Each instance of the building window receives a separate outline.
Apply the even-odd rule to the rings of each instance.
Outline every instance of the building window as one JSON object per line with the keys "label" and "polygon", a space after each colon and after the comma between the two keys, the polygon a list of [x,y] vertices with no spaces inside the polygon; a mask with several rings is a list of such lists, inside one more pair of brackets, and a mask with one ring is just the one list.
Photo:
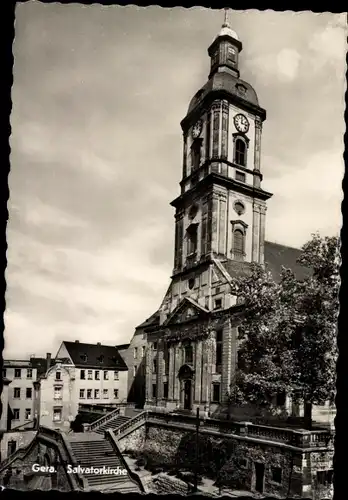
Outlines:
{"label": "building window", "polygon": [[327,470],[317,471],[317,483],[320,485],[324,486],[328,486],[332,484],[333,480],[333,471],[334,470],[331,469]]}
{"label": "building window", "polygon": [[229,62],[231,62],[235,63],[236,61],[236,49],[232,48],[234,47],[229,46],[228,48],[228,52],[227,57]]}
{"label": "building window", "polygon": [[236,172],[235,177],[237,181],[245,183],[246,181],[246,177],[245,173],[237,171]]}
{"label": "building window", "polygon": [[104,355],[100,355],[97,359],[98,362],[102,364],[104,361]]}
{"label": "building window", "polygon": [[95,380],[100,380],[100,373],[97,369],[95,372]]}
{"label": "building window", "polygon": [[157,392],[157,388],[156,384],[152,384],[152,397],[155,398],[156,398]]}
{"label": "building window", "polygon": [[82,362],[87,362],[88,359],[87,354],[81,354],[80,358]]}
{"label": "building window", "polygon": [[62,388],[60,387],[54,387],[54,399],[62,399]]}
{"label": "building window", "polygon": [[169,370],[169,351],[168,346],[165,347],[164,356],[164,373],[167,374],[168,374]]}
{"label": "building window", "polygon": [[216,373],[221,373],[222,371],[222,359],[223,335],[223,331],[219,329],[216,333],[216,352],[215,369]]}
{"label": "building window", "polygon": [[191,344],[186,344],[188,345],[185,345],[184,349],[185,363],[192,364],[193,362],[193,348]]}
{"label": "building window", "polygon": [[103,397],[104,399],[108,399],[109,397],[108,393],[108,389],[103,389]]}
{"label": "building window", "polygon": [[221,309],[222,307],[222,300],[220,297],[218,300],[217,298],[214,302],[214,309]]}
{"label": "building window", "polygon": [[94,392],[94,397],[95,399],[99,399],[100,395],[100,393],[99,389],[95,389]]}
{"label": "building window", "polygon": [[157,361],[155,358],[153,361],[153,374],[156,374],[157,372]]}
{"label": "building window", "polygon": [[118,371],[114,371],[114,380],[119,380],[119,372]]}
{"label": "building window", "polygon": [[213,66],[218,62],[219,56],[219,51],[217,50],[213,53],[212,58],[212,66]]}
{"label": "building window", "polygon": [[104,371],[104,380],[108,380],[108,371]]}
{"label": "building window", "polygon": [[80,378],[81,380],[85,380],[85,370],[80,370]]}
{"label": "building window", "polygon": [[84,389],[80,389],[79,394],[80,399],[84,399],[85,397],[85,391]]}
{"label": "building window", "polygon": [[191,146],[191,159],[192,171],[193,171],[197,170],[200,166],[201,160],[201,153],[202,139],[198,138],[199,139],[194,140]]}
{"label": "building window", "polygon": [[240,229],[236,229],[233,233],[233,251],[235,258],[242,258],[244,255],[244,234],[242,230]]}
{"label": "building window", "polygon": [[188,255],[190,255],[196,253],[197,249],[198,237],[198,225],[196,224],[192,224],[187,228],[188,247],[187,251]]}
{"label": "building window", "polygon": [[138,348],[136,346],[134,349],[134,359],[137,359],[138,352]]}
{"label": "building window", "polygon": [[145,355],[145,346],[143,346],[142,349],[142,357],[146,356]]}
{"label": "building window", "polygon": [[59,380],[60,382],[61,378],[61,373],[62,372],[58,371],[56,373],[55,379],[56,377],[57,382]]}
{"label": "building window", "polygon": [[244,141],[240,138],[238,138],[235,142],[235,163],[241,166],[246,166],[246,145]]}
{"label": "building window", "polygon": [[157,349],[157,342],[154,342],[153,345],[153,350],[156,351]]}
{"label": "building window", "polygon": [[4,368],[2,372],[3,378],[6,378],[7,370],[5,369]]}
{"label": "building window", "polygon": [[31,399],[32,397],[32,388],[26,388],[26,399]]}
{"label": "building window", "polygon": [[188,280],[188,285],[189,289],[193,289],[195,284],[195,280],[196,279],[192,278]]}
{"label": "building window", "polygon": [[18,409],[14,409],[13,412],[13,419],[15,420],[19,420],[20,418],[20,410]]}
{"label": "building window", "polygon": [[21,378],[21,369],[15,369],[14,372],[14,378]]}
{"label": "building window", "polygon": [[93,371],[92,370],[88,370],[88,380],[92,380],[93,378]]}
{"label": "building window", "polygon": [[118,399],[119,397],[119,390],[118,389],[114,389],[114,399]]}
{"label": "building window", "polygon": [[13,393],[13,398],[15,399],[19,399],[21,394],[19,393],[21,393],[21,389],[19,388],[14,388]]}
{"label": "building window", "polygon": [[87,389],[87,399],[92,399],[92,389]]}
{"label": "building window", "polygon": [[282,469],[279,467],[271,467],[272,479],[272,481],[277,483],[280,484],[281,484],[282,480]]}
{"label": "building window", "polygon": [[212,402],[217,403],[221,402],[220,401],[220,384],[213,384],[213,393]]}
{"label": "building window", "polygon": [[56,422],[60,422],[62,418],[62,410],[59,408],[54,408],[53,411],[53,421]]}
{"label": "building window", "polygon": [[284,406],[286,402],[286,395],[285,391],[281,391],[283,392],[279,392],[276,397],[276,405],[279,406]]}
{"label": "building window", "polygon": [[25,420],[30,420],[31,416],[31,409],[29,408],[30,409],[25,409]]}
{"label": "building window", "polygon": [[27,379],[32,379],[32,369],[27,369]]}
{"label": "building window", "polygon": [[168,399],[168,382],[164,382],[163,385],[163,397],[164,399]]}
{"label": "building window", "polygon": [[137,373],[137,365],[134,365],[133,368],[133,377],[135,377]]}

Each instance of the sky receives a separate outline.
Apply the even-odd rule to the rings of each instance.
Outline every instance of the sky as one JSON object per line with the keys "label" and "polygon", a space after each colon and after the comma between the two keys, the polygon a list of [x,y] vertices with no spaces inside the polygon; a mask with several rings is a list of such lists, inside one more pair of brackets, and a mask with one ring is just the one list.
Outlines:
{"label": "sky", "polygon": [[[173,264],[174,210],[168,203],[178,195],[182,169],[182,133],[179,122],[185,116],[190,99],[207,80],[209,69],[207,49],[221,27],[224,12],[198,8],[127,7],[69,4],[17,3],[15,31],[11,158],[7,267],[4,358],[21,358],[31,355],[56,354],[61,341],[100,342],[112,345],[129,342],[136,326],[157,310],[169,284]],[[342,196],[346,30],[346,15],[280,12],[231,11],[230,22],[243,44],[240,62],[241,78],[252,84],[267,115],[263,130],[262,155],[263,188],[275,194],[268,204],[266,239],[299,248],[318,230],[323,236],[337,234],[341,224],[340,204]]]}

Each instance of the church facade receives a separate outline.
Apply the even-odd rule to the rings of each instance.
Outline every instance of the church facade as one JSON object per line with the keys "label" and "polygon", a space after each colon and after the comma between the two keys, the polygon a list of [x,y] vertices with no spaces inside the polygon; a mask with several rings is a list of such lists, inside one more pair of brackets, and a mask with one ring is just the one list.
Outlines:
{"label": "church facade", "polygon": [[183,134],[183,161],[179,195],[171,204],[175,210],[175,234],[174,267],[169,287],[161,305],[154,315],[137,328],[130,347],[136,344],[144,353],[144,358],[129,367],[130,378],[129,389],[139,396],[142,383],[145,391],[142,397],[145,408],[194,411],[199,408],[201,415],[214,414],[226,400],[233,384],[237,368],[238,340],[238,325],[241,308],[233,292],[232,281],[234,277],[248,273],[252,262],[268,266],[275,278],[279,276],[281,264],[301,273],[296,264],[298,250],[265,241],[267,201],[273,195],[264,189],[261,162],[262,129],[266,118],[266,111],[260,106],[256,92],[251,85],[240,78],[239,60],[242,49],[242,43],[226,21],[209,48],[210,68],[208,80],[191,100],[187,114],[181,123]]}

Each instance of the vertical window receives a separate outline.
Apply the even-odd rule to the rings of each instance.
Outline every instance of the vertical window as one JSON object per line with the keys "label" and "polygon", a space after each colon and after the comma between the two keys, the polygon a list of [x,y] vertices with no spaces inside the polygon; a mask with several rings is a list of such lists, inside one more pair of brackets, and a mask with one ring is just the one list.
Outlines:
{"label": "vertical window", "polygon": [[188,243],[188,255],[190,255],[196,253],[197,249],[197,243],[198,225],[196,224],[192,224],[188,227],[187,231]]}
{"label": "vertical window", "polygon": [[13,396],[15,399],[19,399],[20,398],[20,394],[21,390],[20,388],[14,388],[13,392]]}
{"label": "vertical window", "polygon": [[93,371],[92,370],[88,370],[88,380],[92,380],[93,378]]}
{"label": "vertical window", "polygon": [[223,331],[219,329],[216,333],[216,362],[215,360],[216,368],[216,373],[221,373],[222,369],[222,357],[223,337]]}
{"label": "vertical window", "polygon": [[134,365],[133,370],[133,376],[135,377],[137,373],[137,365]]}
{"label": "vertical window", "polygon": [[95,399],[99,399],[100,395],[100,393],[99,389],[95,389],[94,392],[94,397]]}
{"label": "vertical window", "polygon": [[236,62],[236,49],[231,46],[228,47],[228,52],[227,57],[228,61],[234,63]]}
{"label": "vertical window", "polygon": [[53,413],[53,421],[56,422],[60,422],[62,418],[62,410],[59,408],[54,408]]}
{"label": "vertical window", "polygon": [[85,397],[85,391],[84,389],[80,389],[79,394],[80,399],[84,399]]}
{"label": "vertical window", "polygon": [[153,345],[153,350],[156,351],[157,349],[157,342],[154,342]]}
{"label": "vertical window", "polygon": [[119,397],[119,390],[118,389],[114,389],[114,399],[118,399]]}
{"label": "vertical window", "polygon": [[138,348],[136,346],[134,349],[134,359],[137,359],[138,352]]}
{"label": "vertical window", "polygon": [[114,371],[114,380],[119,380],[119,372],[118,371]]}
{"label": "vertical window", "polygon": [[152,397],[155,398],[156,398],[157,394],[157,388],[156,384],[152,384]]}
{"label": "vertical window", "polygon": [[218,403],[219,401],[220,403],[220,384],[213,384],[213,395],[212,402]]}
{"label": "vertical window", "polygon": [[31,379],[32,377],[32,369],[27,369],[27,379]]}
{"label": "vertical window", "polygon": [[164,357],[164,373],[167,374],[168,374],[169,370],[169,349],[167,345],[165,346]]}
{"label": "vertical window", "polygon": [[235,143],[235,163],[242,166],[246,166],[246,147],[245,142],[241,139],[237,139]]}
{"label": "vertical window", "polygon": [[92,389],[87,389],[87,399],[92,399]]}
{"label": "vertical window", "polygon": [[157,372],[157,361],[155,358],[153,361],[153,374],[156,374]]}
{"label": "vertical window", "polygon": [[193,362],[193,348],[191,344],[187,344],[184,348],[185,363],[192,364]]}
{"label": "vertical window", "polygon": [[108,380],[108,371],[104,371],[104,380]]}
{"label": "vertical window", "polygon": [[246,181],[246,177],[245,173],[237,171],[236,172],[235,177],[237,181],[245,183]]}
{"label": "vertical window", "polygon": [[104,399],[108,399],[109,398],[108,389],[103,389],[103,397]]}
{"label": "vertical window", "polygon": [[95,380],[100,380],[100,374],[99,370],[96,370],[95,373]]}
{"label": "vertical window", "polygon": [[7,370],[5,369],[4,368],[2,372],[3,378],[6,378]]}
{"label": "vertical window", "polygon": [[214,309],[221,309],[222,307],[222,300],[220,297],[219,299],[215,299],[214,304]]}
{"label": "vertical window", "polygon": [[200,167],[201,159],[201,146],[202,142],[201,139],[197,139],[193,141],[191,148],[191,157],[192,171],[196,170]]}
{"label": "vertical window", "polygon": [[146,356],[145,355],[145,346],[143,346],[142,349],[142,357]]}
{"label": "vertical window", "polygon": [[168,399],[168,382],[164,382],[163,385],[163,397],[164,399]]}
{"label": "vertical window", "polygon": [[30,409],[25,409],[25,420],[30,420],[31,416],[31,409],[29,408]]}
{"label": "vertical window", "polygon": [[272,481],[280,484],[282,481],[282,469],[279,467],[271,467],[272,477]]}
{"label": "vertical window", "polygon": [[21,369],[15,369],[14,372],[14,378],[21,378]]}
{"label": "vertical window", "polygon": [[62,372],[58,371],[56,373],[55,379],[56,377],[56,380],[61,380],[61,373]]}
{"label": "vertical window", "polygon": [[80,370],[80,378],[81,380],[85,380],[85,370]]}
{"label": "vertical window", "polygon": [[240,257],[241,258],[244,254],[244,235],[242,230],[240,229],[235,229],[233,235],[233,252],[236,258]]}
{"label": "vertical window", "polygon": [[62,399],[62,388],[58,386],[59,387],[54,387],[54,399]]}
{"label": "vertical window", "polygon": [[14,409],[13,412],[13,419],[15,420],[19,420],[20,418],[20,410],[18,409]]}
{"label": "vertical window", "polygon": [[32,388],[26,388],[26,399],[31,399],[32,397]]}

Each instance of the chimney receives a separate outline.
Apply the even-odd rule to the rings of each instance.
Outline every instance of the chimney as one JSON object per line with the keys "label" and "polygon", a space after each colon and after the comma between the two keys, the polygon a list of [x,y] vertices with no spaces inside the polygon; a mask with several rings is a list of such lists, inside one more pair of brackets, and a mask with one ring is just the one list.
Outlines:
{"label": "chimney", "polygon": [[51,365],[51,353],[46,353],[46,371],[49,370],[49,369]]}
{"label": "chimney", "polygon": [[97,345],[100,346],[102,344],[99,342],[97,342]]}
{"label": "chimney", "polygon": [[79,340],[75,340],[75,343],[79,343]]}

